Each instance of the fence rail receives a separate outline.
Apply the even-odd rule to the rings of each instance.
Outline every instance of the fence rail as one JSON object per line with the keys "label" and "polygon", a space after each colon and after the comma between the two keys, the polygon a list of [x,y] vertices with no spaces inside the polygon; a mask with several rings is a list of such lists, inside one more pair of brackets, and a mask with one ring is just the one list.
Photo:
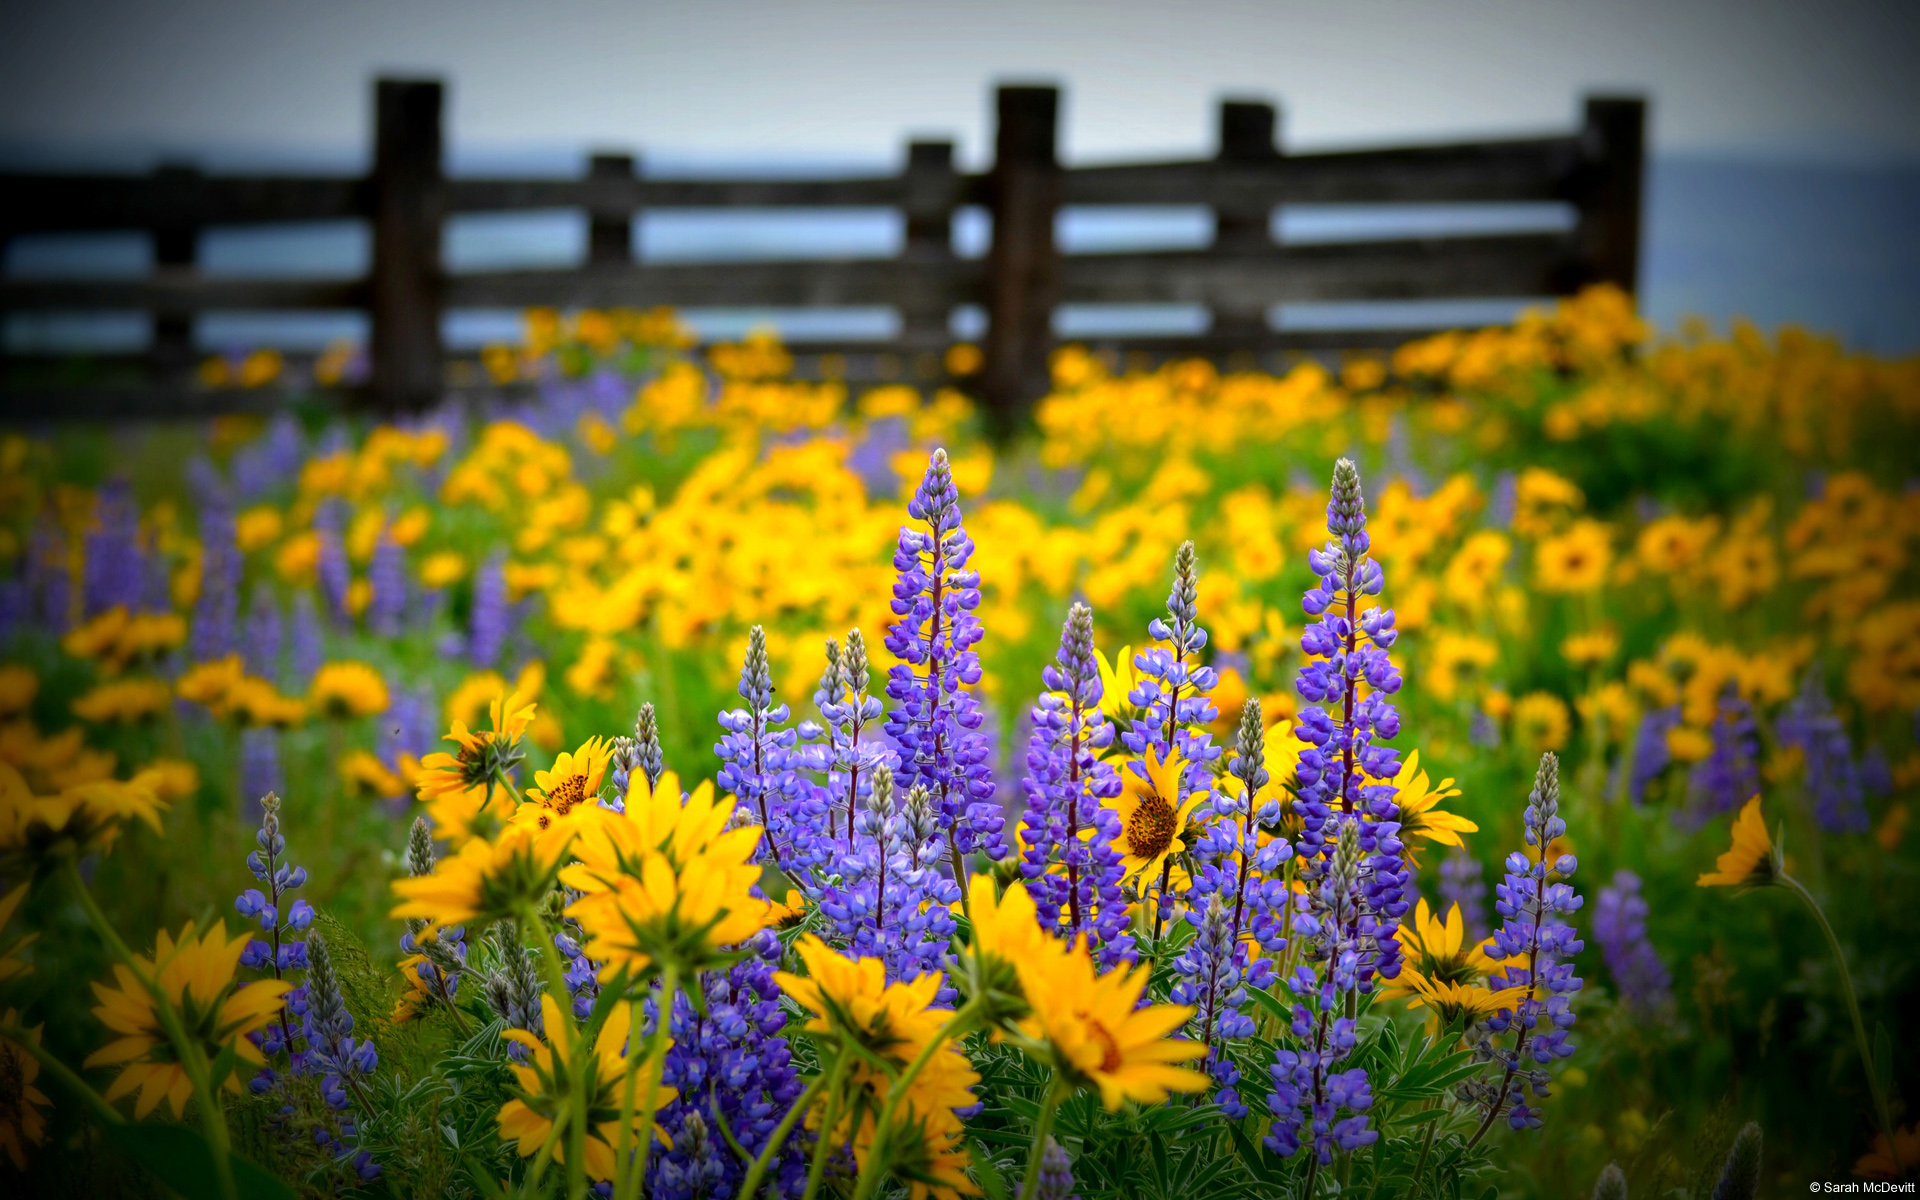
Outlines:
{"label": "fence rail", "polygon": [[[1219,154],[1201,161],[1062,167],[1057,156],[1058,89],[1000,87],[994,165],[982,174],[956,170],[951,142],[913,141],[899,174],[839,179],[662,179],[643,177],[631,155],[594,155],[584,177],[565,179],[447,178],[442,165],[442,83],[383,79],[376,84],[373,170],[365,177],[209,175],[173,164],[144,175],[0,173],[0,246],[16,235],[64,231],[146,230],[154,237],[155,267],[144,279],[76,280],[0,277],[0,311],[145,310],[153,315],[153,404],[178,403],[183,372],[192,364],[192,317],[205,310],[363,309],[372,317],[370,401],[391,410],[432,404],[449,384],[439,322],[446,309],[514,307],[894,307],[902,317],[897,338],[855,347],[878,354],[924,354],[946,345],[953,308],[978,303],[988,315],[979,388],[990,413],[1009,426],[1045,387],[1055,310],[1062,304],[1199,304],[1211,311],[1211,327],[1203,335],[1098,339],[1115,347],[1211,352],[1380,342],[1380,330],[1277,332],[1265,320],[1273,305],[1306,302],[1561,295],[1598,281],[1635,288],[1646,104],[1636,97],[1589,97],[1581,129],[1555,137],[1311,154],[1282,153],[1274,106],[1230,101],[1221,105]],[[651,209],[895,208],[905,217],[904,249],[892,258],[694,263],[637,261],[631,235],[633,217]],[[1274,209],[1288,205],[1488,202],[1560,201],[1578,214],[1570,232],[1278,244],[1270,232]],[[360,220],[372,225],[373,267],[366,279],[326,280],[206,276],[194,266],[199,232],[212,226]],[[577,209],[589,215],[588,261],[574,268],[447,273],[439,259],[442,230],[450,214]],[[1064,206],[1205,206],[1216,214],[1213,244],[1200,250],[1062,254],[1055,242],[1055,221]],[[982,206],[992,215],[992,242],[984,259],[953,252],[953,215],[964,206]],[[12,416],[88,411],[40,388],[2,384]],[[138,407],[123,384],[109,408]]]}

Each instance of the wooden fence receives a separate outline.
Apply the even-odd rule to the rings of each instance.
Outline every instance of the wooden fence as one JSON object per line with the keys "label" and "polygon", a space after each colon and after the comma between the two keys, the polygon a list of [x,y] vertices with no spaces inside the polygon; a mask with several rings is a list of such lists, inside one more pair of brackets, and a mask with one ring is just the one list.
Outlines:
{"label": "wooden fence", "polygon": [[[643,177],[629,155],[596,155],[583,178],[450,178],[443,169],[443,84],[429,80],[377,81],[373,166],[367,177],[210,175],[171,165],[143,175],[0,173],[0,239],[46,231],[148,230],[157,265],[147,277],[118,280],[0,279],[0,311],[147,310],[154,318],[154,377],[178,379],[192,360],[191,319],[202,310],[364,309],[372,320],[370,401],[393,411],[434,404],[447,387],[440,316],[452,308],[715,306],[819,307],[890,306],[901,315],[898,337],[863,349],[926,358],[948,344],[954,307],[980,304],[988,317],[977,389],[993,414],[1010,424],[1045,388],[1055,309],[1062,304],[1202,304],[1212,313],[1207,333],[1195,337],[1100,339],[1115,346],[1218,355],[1292,347],[1377,345],[1392,334],[1377,330],[1289,332],[1269,328],[1268,309],[1284,303],[1558,295],[1601,280],[1633,290],[1639,241],[1645,102],[1635,97],[1588,97],[1580,130],[1528,139],[1313,154],[1284,154],[1272,105],[1228,101],[1221,106],[1218,155],[1201,161],[1063,167],[1057,152],[1060,92],[1051,86],[999,87],[994,166],[982,175],[956,170],[952,142],[913,141],[898,175],[827,179],[671,179]],[[647,209],[894,208],[904,214],[905,242],[897,257],[705,263],[636,261],[632,218]],[[1556,201],[1571,205],[1578,217],[1569,231],[1280,245],[1269,232],[1278,205]],[[372,272],[359,280],[209,277],[194,268],[198,233],[208,227],[346,219],[371,223]],[[439,261],[443,225],[450,214],[571,208],[589,214],[588,261],[573,268],[448,273]],[[1194,250],[1061,254],[1055,219],[1065,206],[1209,206],[1217,219],[1212,246]],[[984,259],[957,256],[951,235],[956,210],[975,204],[991,213],[991,245]],[[58,392],[7,383],[8,411],[16,416],[69,412]],[[148,387],[148,412],[181,394]]]}

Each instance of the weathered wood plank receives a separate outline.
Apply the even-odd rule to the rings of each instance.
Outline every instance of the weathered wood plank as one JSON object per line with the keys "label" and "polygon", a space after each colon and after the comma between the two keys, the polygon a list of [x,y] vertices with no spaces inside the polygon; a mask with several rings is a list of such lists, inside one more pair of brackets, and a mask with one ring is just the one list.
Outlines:
{"label": "weathered wood plank", "polygon": [[0,310],[147,310],[163,316],[188,315],[208,309],[333,309],[366,307],[369,293],[366,280],[296,280],[237,277],[207,277],[189,269],[162,270],[142,278],[80,281],[47,279],[0,278]]}
{"label": "weathered wood plank", "polygon": [[372,211],[369,181],[356,177],[277,177],[225,176],[163,171],[151,175],[0,173],[0,233],[134,229],[364,218]]}
{"label": "weathered wood plank", "polygon": [[1250,204],[1342,203],[1508,201],[1567,199],[1568,182],[1581,157],[1578,138],[1555,137],[1502,142],[1277,156],[1266,160],[1216,160],[1071,168],[1062,173],[1062,202],[1071,205],[1203,204],[1241,209]]}
{"label": "weathered wood plank", "polygon": [[1223,254],[1185,251],[1067,256],[1062,261],[1063,303],[1195,303],[1237,309],[1291,302],[1539,295],[1554,293],[1561,275],[1577,268],[1573,240],[1563,235],[1516,235],[1496,237],[1429,239],[1277,247],[1261,253]]}
{"label": "weathered wood plank", "polygon": [[446,280],[446,296],[449,307],[646,307],[665,305],[680,307],[747,306],[791,307],[925,304],[927,297],[942,297],[947,306],[978,300],[983,269],[979,260],[912,263],[894,259],[846,259],[753,262],[592,265],[577,269],[525,270],[451,275]]}

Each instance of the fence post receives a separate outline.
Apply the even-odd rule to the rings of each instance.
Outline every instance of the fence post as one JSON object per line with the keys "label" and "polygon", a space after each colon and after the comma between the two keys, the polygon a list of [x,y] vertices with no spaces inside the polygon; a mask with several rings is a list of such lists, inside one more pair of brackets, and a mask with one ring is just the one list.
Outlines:
{"label": "fence post", "polygon": [[1638,97],[1590,96],[1585,102],[1582,142],[1588,175],[1579,197],[1579,238],[1585,263],[1585,282],[1611,282],[1631,294],[1637,287],[1645,145],[1646,100]]}
{"label": "fence post", "polygon": [[902,199],[905,222],[902,281],[897,299],[902,320],[901,341],[904,350],[919,352],[940,350],[949,340],[950,302],[945,279],[930,282],[925,276],[952,259],[952,218],[959,182],[953,163],[954,144],[947,141],[914,141],[909,144]]}
{"label": "fence post", "polygon": [[998,437],[1008,436],[1024,422],[1030,404],[1045,394],[1049,384],[1048,359],[1052,341],[1052,311],[1059,295],[1059,265],[1054,239],[1054,222],[1059,203],[1059,171],[1056,148],[1059,89],[1048,86],[1003,86],[997,90],[996,158],[988,191],[993,220],[992,242],[986,266],[985,295],[988,319],[981,384],[988,426]]}
{"label": "fence post", "polygon": [[380,80],[376,84],[376,123],[373,179],[373,270],[370,301],[372,329],[372,390],[375,403],[389,411],[426,408],[438,400],[442,387],[440,243],[445,204],[442,164],[443,84],[436,80]]}
{"label": "fence post", "polygon": [[[191,313],[159,312],[153,318],[149,356],[156,378],[168,382],[178,382],[191,374],[195,356],[193,340],[194,319]],[[194,268],[197,258],[198,228],[180,212],[174,212],[172,220],[151,229],[155,267],[162,271]],[[156,183],[182,185],[182,189],[201,174],[197,168],[189,165],[162,163],[155,172]]]}
{"label": "fence post", "polygon": [[[1231,179],[1233,166],[1270,163],[1279,159],[1279,113],[1275,105],[1262,102],[1222,100],[1219,112],[1219,147],[1217,159]],[[1226,255],[1260,254],[1275,248],[1271,234],[1272,206],[1256,196],[1245,198],[1230,193],[1217,203],[1214,253]],[[1269,327],[1265,308],[1219,304],[1213,308],[1211,335],[1224,344],[1237,343],[1251,349],[1264,339]]]}
{"label": "fence post", "polygon": [[[634,212],[629,205],[594,206],[589,213],[588,263],[592,265],[632,263],[634,255],[632,232]],[[630,154],[594,154],[589,161],[589,179],[631,180],[636,175],[636,159]]]}

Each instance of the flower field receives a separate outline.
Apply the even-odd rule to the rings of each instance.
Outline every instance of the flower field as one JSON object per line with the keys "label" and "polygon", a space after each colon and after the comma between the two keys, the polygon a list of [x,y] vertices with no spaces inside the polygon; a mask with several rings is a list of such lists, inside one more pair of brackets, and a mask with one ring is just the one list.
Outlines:
{"label": "flower field", "polygon": [[1920,785],[1920,363],[1872,361],[1800,332],[1656,335],[1617,292],[1597,289],[1503,329],[1437,335],[1383,356],[1266,375],[1192,361],[1133,367],[1068,347],[1025,439],[990,444],[961,391],[800,380],[770,339],[696,350],[666,313],[529,314],[526,346],[487,351],[496,397],[388,425],[303,407],[275,419],[0,434],[0,1176],[36,1195],[735,1197],[1651,1196],[1748,1197],[1920,1173],[1915,1038],[1898,1014],[1920,1005],[1912,809]]}

